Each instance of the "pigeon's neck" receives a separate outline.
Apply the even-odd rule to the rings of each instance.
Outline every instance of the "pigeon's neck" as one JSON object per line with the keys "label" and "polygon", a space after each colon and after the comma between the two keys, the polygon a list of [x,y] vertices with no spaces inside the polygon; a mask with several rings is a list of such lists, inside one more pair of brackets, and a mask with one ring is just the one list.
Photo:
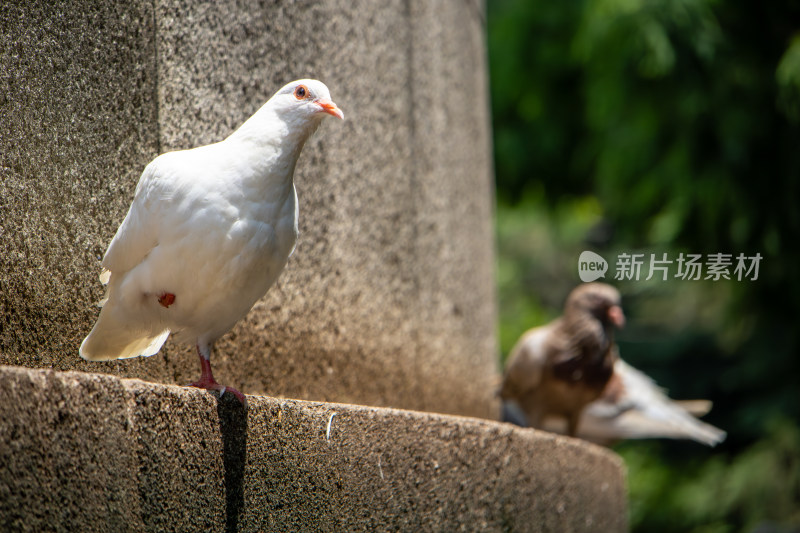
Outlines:
{"label": "pigeon's neck", "polygon": [[318,120],[287,119],[279,114],[267,104],[263,107],[230,136],[227,140],[245,145],[255,158],[261,159],[272,168],[285,170],[288,174],[287,179],[291,179],[294,168],[301,151],[308,137],[315,131],[319,124]]}
{"label": "pigeon's neck", "polygon": [[305,142],[317,126],[312,122],[312,127],[304,123],[296,124],[289,123],[265,105],[223,142],[230,147],[229,153],[234,153],[237,160],[232,163],[240,169],[237,179],[240,190],[249,197],[267,199],[282,205],[291,201],[295,194],[293,175],[298,158]]}
{"label": "pigeon's neck", "polygon": [[591,314],[586,313],[584,314],[578,314],[569,317],[564,320],[564,328],[570,338],[578,345],[582,346],[585,352],[593,354],[597,357],[603,356],[613,342],[613,328],[609,326],[607,327],[602,323],[594,318]]}

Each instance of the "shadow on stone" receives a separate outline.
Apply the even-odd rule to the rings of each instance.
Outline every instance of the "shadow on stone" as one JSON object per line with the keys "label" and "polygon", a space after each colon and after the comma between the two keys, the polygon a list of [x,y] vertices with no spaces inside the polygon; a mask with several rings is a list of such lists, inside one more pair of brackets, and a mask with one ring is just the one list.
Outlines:
{"label": "shadow on stone", "polygon": [[246,461],[247,439],[247,408],[240,403],[236,398],[229,394],[219,399],[217,408],[220,425],[220,431],[223,444],[223,456],[224,478],[226,497],[226,515],[225,532],[237,532],[240,513],[244,506],[244,472]]}

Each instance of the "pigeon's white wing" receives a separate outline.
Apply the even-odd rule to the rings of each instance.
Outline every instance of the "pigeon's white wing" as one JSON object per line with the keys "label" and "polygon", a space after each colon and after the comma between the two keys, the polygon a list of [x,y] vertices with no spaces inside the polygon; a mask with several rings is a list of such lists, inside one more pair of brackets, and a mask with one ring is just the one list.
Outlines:
{"label": "pigeon's white wing", "polygon": [[619,359],[615,363],[614,372],[620,379],[623,392],[616,398],[602,397],[588,406],[583,413],[579,430],[579,434],[590,440],[607,441],[635,438],[684,438],[691,439],[713,447],[727,436],[724,431],[698,420],[677,402],[671,400],[651,378]]}
{"label": "pigeon's white wing", "polygon": [[167,192],[163,190],[169,181],[162,178],[161,171],[163,156],[160,156],[150,163],[145,169],[137,186],[131,206],[126,216],[109,245],[102,262],[103,270],[101,281],[108,283],[108,273],[125,273],[142,261],[158,242],[158,213],[152,212],[156,197],[163,196]]}
{"label": "pigeon's white wing", "polygon": [[139,308],[131,309],[120,301],[120,285],[128,273],[145,259],[158,242],[158,231],[159,213],[154,212],[153,206],[156,195],[163,195],[166,180],[159,179],[160,156],[147,166],[137,186],[131,207],[109,246],[103,260],[103,270],[100,276],[101,282],[108,285],[106,296],[100,303],[102,310],[95,325],[80,347],[80,356],[90,360],[107,360],[139,356],[150,356],[158,352],[170,333],[169,329],[160,323],[157,316],[149,316]]}

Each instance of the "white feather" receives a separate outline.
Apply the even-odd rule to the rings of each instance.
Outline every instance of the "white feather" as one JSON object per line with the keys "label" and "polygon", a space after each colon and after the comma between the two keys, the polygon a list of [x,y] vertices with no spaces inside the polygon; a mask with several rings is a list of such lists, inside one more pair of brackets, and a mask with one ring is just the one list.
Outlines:
{"label": "white feather", "polygon": [[613,372],[621,378],[624,391],[623,395],[613,404],[601,399],[587,406],[583,414],[579,428],[579,433],[584,433],[598,439],[620,439],[660,437],[665,438],[682,438],[691,439],[710,446],[714,446],[725,439],[727,433],[697,419],[678,403],[669,398],[659,386],[646,375],[618,358]]}

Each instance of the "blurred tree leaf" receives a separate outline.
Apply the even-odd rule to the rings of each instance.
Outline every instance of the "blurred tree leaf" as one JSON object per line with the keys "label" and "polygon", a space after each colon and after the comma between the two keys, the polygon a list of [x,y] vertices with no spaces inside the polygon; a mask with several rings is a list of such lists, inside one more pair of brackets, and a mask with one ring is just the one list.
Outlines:
{"label": "blurred tree leaf", "polygon": [[778,85],[778,105],[788,119],[796,123],[800,118],[800,35],[795,35],[781,59],[776,70],[776,81]]}

